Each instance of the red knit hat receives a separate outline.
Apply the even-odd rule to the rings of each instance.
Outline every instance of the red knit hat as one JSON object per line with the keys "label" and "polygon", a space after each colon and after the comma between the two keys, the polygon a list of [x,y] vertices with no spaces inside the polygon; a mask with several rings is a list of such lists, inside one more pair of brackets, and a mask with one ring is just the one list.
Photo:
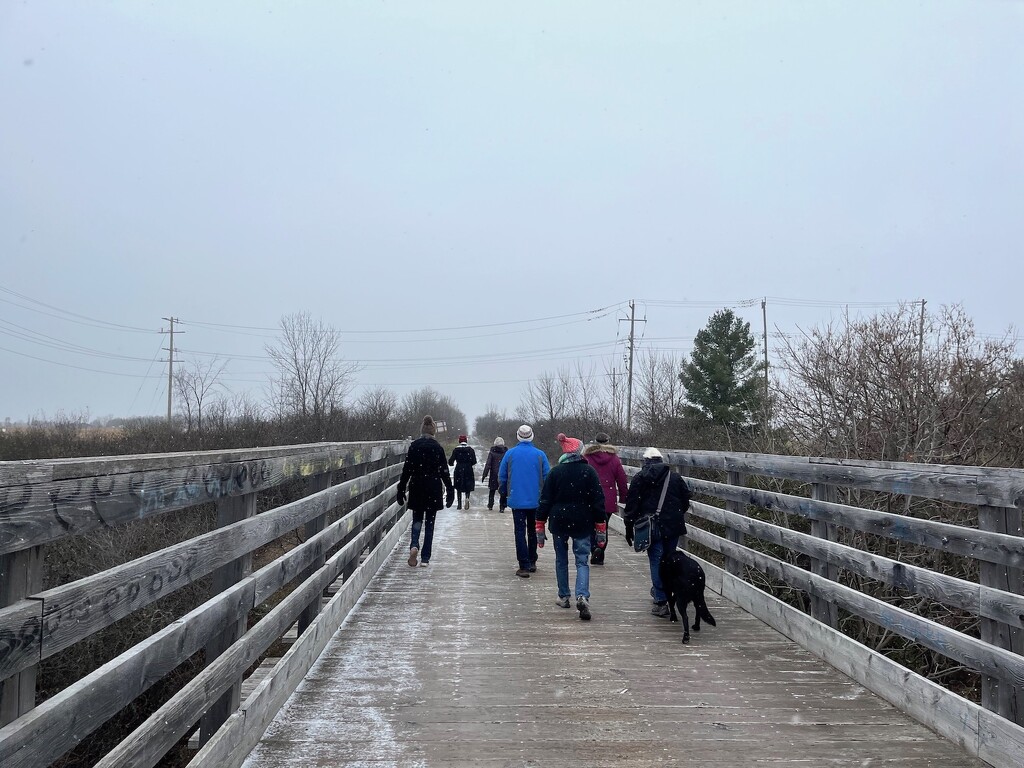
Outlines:
{"label": "red knit hat", "polygon": [[468,439],[467,435],[459,435],[458,438],[459,443],[467,443]]}
{"label": "red knit hat", "polygon": [[561,446],[563,453],[573,454],[574,453],[579,453],[582,451],[583,445],[582,441],[576,438],[568,437],[563,433],[558,433],[557,439]]}

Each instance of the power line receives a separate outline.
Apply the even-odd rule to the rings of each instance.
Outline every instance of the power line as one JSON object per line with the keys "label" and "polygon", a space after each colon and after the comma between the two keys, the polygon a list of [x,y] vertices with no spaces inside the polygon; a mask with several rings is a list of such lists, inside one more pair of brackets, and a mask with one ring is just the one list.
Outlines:
{"label": "power line", "polygon": [[[80,324],[126,332],[157,333],[152,329],[144,328],[105,321],[83,315],[50,305],[2,286],[0,286],[0,291],[16,297],[20,299],[61,313],[61,315],[56,315],[19,304],[7,299],[0,298],[0,301],[25,309],[69,322],[76,322]],[[79,318],[76,321],[70,318]],[[70,317],[61,316],[66,315]]]}

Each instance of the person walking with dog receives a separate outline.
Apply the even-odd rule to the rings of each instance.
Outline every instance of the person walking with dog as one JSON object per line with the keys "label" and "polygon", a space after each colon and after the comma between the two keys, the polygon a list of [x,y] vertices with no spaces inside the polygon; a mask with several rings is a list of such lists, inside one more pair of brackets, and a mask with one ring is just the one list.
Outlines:
{"label": "person walking with dog", "polygon": [[575,588],[576,606],[581,620],[591,620],[589,579],[592,536],[596,525],[605,523],[605,498],[597,472],[584,458],[582,441],[560,433],[557,437],[562,451],[558,463],[550,472],[544,482],[536,515],[536,530],[539,546],[544,546],[546,521],[550,528],[554,550],[556,579],[558,594],[556,605],[562,608],[569,608],[571,595],[568,574],[568,545],[571,537],[576,571]]}
{"label": "person walking with dog", "polygon": [[550,469],[550,465],[546,455],[533,445],[534,433],[531,426],[523,423],[517,431],[517,445],[506,452],[499,465],[499,493],[507,497],[508,505],[512,510],[517,561],[519,565],[516,575],[522,578],[527,578],[536,571],[537,554],[536,513],[539,502],[541,489]]}
{"label": "person walking with dog", "polygon": [[610,443],[610,438],[607,433],[599,432],[595,438],[595,443],[586,447],[583,453],[584,458],[597,472],[604,495],[606,517],[603,530],[598,525],[592,540],[591,563],[597,565],[603,564],[607,545],[607,520],[617,509],[617,503],[625,503],[628,487],[628,480],[615,446]]}
{"label": "person walking with dog", "polygon": [[420,437],[412,442],[407,453],[397,491],[397,500],[400,505],[407,504],[413,515],[408,565],[416,567],[419,552],[421,529],[423,534],[423,544],[421,566],[428,566],[431,556],[432,542],[436,512],[444,506],[451,508],[455,494],[443,449],[435,438],[436,424],[430,415],[423,417]]}
{"label": "person walking with dog", "polygon": [[459,435],[459,444],[452,452],[448,462],[455,467],[453,480],[457,496],[457,509],[463,509],[463,496],[465,496],[465,509],[468,510],[470,506],[470,495],[475,487],[475,481],[473,467],[477,462],[476,454],[473,448],[468,445],[468,435]]}
{"label": "person walking with dog", "polygon": [[649,447],[643,453],[644,464],[629,484],[623,515],[626,543],[639,551],[646,550],[649,560],[653,598],[652,615],[667,617],[671,614],[660,577],[659,570],[662,553],[675,552],[680,537],[686,533],[685,514],[690,504],[689,489],[684,479],[664,463],[662,454],[657,448]]}
{"label": "person walking with dog", "polygon": [[[488,453],[481,477],[481,482],[486,480],[488,484],[488,499],[487,506],[488,510],[493,510],[494,506],[495,495],[499,489],[499,470],[501,461],[507,450],[504,439],[500,436],[495,438],[494,442]],[[499,512],[504,514],[507,504],[506,496],[499,494]]]}

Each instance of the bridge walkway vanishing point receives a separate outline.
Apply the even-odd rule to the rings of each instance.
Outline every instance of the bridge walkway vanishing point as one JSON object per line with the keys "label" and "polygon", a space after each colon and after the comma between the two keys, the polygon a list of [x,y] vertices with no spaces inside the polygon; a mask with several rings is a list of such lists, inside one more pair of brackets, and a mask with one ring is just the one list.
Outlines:
{"label": "bridge walkway vanishing point", "polygon": [[612,536],[605,566],[591,567],[592,622],[581,622],[576,611],[557,608],[552,549],[543,549],[533,578],[517,579],[511,514],[485,510],[476,492],[476,506],[467,511],[440,511],[430,567],[407,566],[407,532],[371,582],[362,598],[244,764],[248,768],[276,766],[542,766],[759,765],[957,767],[985,765],[832,668],[750,614],[708,590],[708,604],[719,625],[693,633],[691,645],[681,645],[681,625],[651,616],[646,556],[628,551],[621,536]]}

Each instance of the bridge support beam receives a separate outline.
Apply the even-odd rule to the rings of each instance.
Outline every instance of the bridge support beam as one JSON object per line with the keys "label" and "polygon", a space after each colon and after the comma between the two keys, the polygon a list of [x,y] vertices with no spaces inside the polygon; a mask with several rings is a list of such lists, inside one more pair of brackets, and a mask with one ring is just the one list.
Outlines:
{"label": "bridge support beam", "polygon": [[[298,617],[297,629],[299,636],[307,629],[321,611],[322,605],[322,594],[305,607]],[[333,471],[310,478],[310,494],[317,493],[333,485],[334,476]],[[305,524],[305,534],[307,539],[323,531],[326,526],[328,511]],[[325,562],[325,555],[321,555],[305,570],[300,575],[299,580],[304,581],[323,566]]]}
{"label": "bridge support beam", "polygon": [[[0,555],[0,607],[11,605],[32,594],[42,591],[42,565],[43,559],[42,544],[28,549]],[[36,681],[38,665],[33,665],[0,682],[0,728],[25,714],[35,706]]]}
{"label": "bridge support beam", "polygon": [[[744,571],[744,566],[741,561],[727,557],[725,563],[727,572],[731,574],[742,578]],[[736,471],[727,471],[727,483],[732,486],[742,487],[746,485],[746,476]],[[729,541],[743,545],[745,537],[743,533],[731,528],[726,528],[726,537]],[[728,511],[738,514],[745,514],[745,506],[742,502],[726,501],[725,506]]]}
{"label": "bridge support beam", "polygon": [[[982,706],[1019,725],[1024,725],[1024,690],[1007,680],[989,676],[982,676]],[[1021,509],[984,506],[978,506],[979,528],[984,531],[1020,536],[1024,535],[1022,528],[1022,513]],[[992,619],[980,617],[980,636],[983,641],[1024,656],[1024,630]],[[980,561],[980,583],[985,586],[1017,594],[1024,594],[1024,570],[988,562]]]}
{"label": "bridge support beam", "polygon": [[[200,722],[200,745],[205,744],[228,718],[240,706],[241,676],[205,713]],[[254,516],[257,508],[255,492],[241,496],[221,498],[217,503],[217,527],[223,527]],[[248,553],[213,571],[211,592],[214,596],[223,592],[251,573],[252,569],[252,554]],[[208,666],[246,633],[247,624],[244,615],[205,645],[205,662]]]}
{"label": "bridge support beam", "polygon": [[[838,628],[838,606],[833,602],[811,594],[811,614],[814,618],[832,628]],[[811,520],[811,534],[826,541],[837,541],[837,525],[819,520]],[[838,580],[839,568],[825,560],[812,557],[811,562],[811,571],[834,582]],[[812,487],[812,498],[819,501],[836,502],[836,486],[819,483],[814,483]]]}

